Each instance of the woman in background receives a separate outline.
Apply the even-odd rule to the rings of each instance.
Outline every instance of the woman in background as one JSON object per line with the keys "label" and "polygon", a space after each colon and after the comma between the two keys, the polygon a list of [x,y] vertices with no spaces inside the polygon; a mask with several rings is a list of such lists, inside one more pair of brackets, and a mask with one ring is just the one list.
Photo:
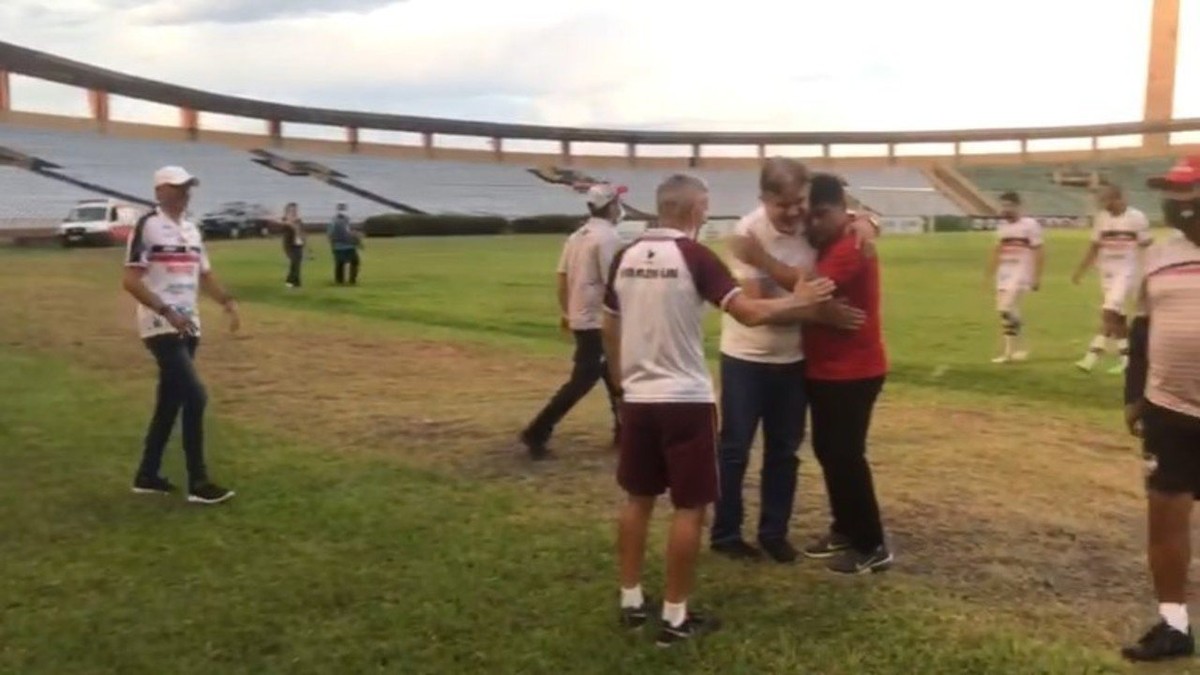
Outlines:
{"label": "woman in background", "polygon": [[290,288],[298,288],[301,284],[300,270],[304,252],[303,223],[298,214],[298,205],[294,202],[286,204],[282,219],[280,223],[283,227],[283,248],[289,262],[289,267],[286,279],[286,285]]}

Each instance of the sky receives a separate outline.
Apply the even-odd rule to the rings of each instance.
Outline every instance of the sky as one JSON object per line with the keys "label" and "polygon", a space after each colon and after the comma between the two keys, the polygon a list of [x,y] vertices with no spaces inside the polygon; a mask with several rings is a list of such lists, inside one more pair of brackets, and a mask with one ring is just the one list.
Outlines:
{"label": "sky", "polygon": [[[1151,0],[1023,0],[955,2],[948,0],[843,0],[827,3],[744,0],[716,3],[705,10],[673,0],[506,0],[1,0],[0,39],[133,74],[241,96],[326,107],[535,124],[692,130],[913,130],[1102,123],[1140,119],[1148,53]],[[1200,0],[1183,0],[1175,116],[1200,118]],[[86,97],[75,89],[14,78],[14,107],[42,112],[86,114]],[[113,117],[174,124],[179,114],[168,107],[114,100]],[[212,126],[243,129],[246,122],[211,118]]]}

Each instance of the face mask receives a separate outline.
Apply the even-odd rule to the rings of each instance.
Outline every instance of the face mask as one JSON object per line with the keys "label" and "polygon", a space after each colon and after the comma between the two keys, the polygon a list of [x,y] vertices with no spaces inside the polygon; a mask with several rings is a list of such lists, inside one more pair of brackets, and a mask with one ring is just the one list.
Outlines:
{"label": "face mask", "polygon": [[1182,229],[1200,226],[1200,198],[1193,198],[1189,200],[1181,200],[1167,199],[1162,202],[1163,213],[1167,224],[1171,227],[1177,229]]}

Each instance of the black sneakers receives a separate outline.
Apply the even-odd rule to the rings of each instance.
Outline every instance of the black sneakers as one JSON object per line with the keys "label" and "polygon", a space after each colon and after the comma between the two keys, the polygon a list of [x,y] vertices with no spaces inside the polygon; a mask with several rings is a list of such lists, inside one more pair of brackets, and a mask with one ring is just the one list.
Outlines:
{"label": "black sneakers", "polygon": [[799,555],[797,549],[786,539],[772,539],[770,540],[760,540],[759,544],[763,551],[774,561],[780,563],[790,563],[795,562]]}
{"label": "black sneakers", "polygon": [[688,615],[684,622],[678,626],[672,626],[664,622],[656,641],[657,646],[661,648],[667,648],[693,639],[705,634],[713,632],[719,629],[721,625],[720,621],[715,617],[702,615],[698,613],[689,611]]}
{"label": "black sneakers", "polygon": [[1163,620],[1150,629],[1136,644],[1122,649],[1122,656],[1128,660],[1138,662],[1152,662],[1193,656],[1195,651],[1194,639],[1190,627],[1186,634],[1173,628]]}
{"label": "black sneakers", "polygon": [[551,454],[547,445],[547,440],[536,438],[527,430],[521,432],[518,438],[519,442],[525,447],[531,459],[536,461],[543,460],[550,458]]}
{"label": "black sneakers", "polygon": [[630,630],[635,630],[639,629],[649,621],[654,603],[650,598],[646,597],[643,601],[642,605],[638,607],[624,607],[620,608],[619,617],[619,624],[623,627]]}
{"label": "black sneakers", "polygon": [[853,549],[847,549],[843,551],[830,561],[827,567],[830,571],[841,574],[857,575],[884,571],[891,567],[894,559],[892,555],[885,545],[881,545],[869,553],[862,553]]}
{"label": "black sneakers", "polygon": [[741,539],[726,541],[711,544],[710,549],[715,553],[735,560],[750,561],[760,560],[763,557],[760,551]]}
{"label": "black sneakers", "polygon": [[219,504],[228,500],[236,495],[233,491],[216,485],[212,483],[206,483],[190,488],[187,502],[209,505]]}
{"label": "black sneakers", "polygon": [[168,480],[162,477],[156,476],[148,477],[139,475],[135,477],[132,487],[132,492],[139,494],[149,494],[168,495],[177,491],[177,487]]}
{"label": "black sneakers", "polygon": [[830,558],[850,548],[850,543],[849,539],[839,534],[831,533],[824,536],[803,550],[803,554],[809,558],[819,559]]}

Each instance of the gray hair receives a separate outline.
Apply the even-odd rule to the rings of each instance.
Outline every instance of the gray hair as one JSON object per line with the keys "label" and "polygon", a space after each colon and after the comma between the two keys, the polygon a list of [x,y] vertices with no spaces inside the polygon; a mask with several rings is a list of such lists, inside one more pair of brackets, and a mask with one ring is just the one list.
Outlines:
{"label": "gray hair", "polygon": [[810,175],[808,169],[803,163],[791,158],[779,157],[772,157],[763,163],[760,173],[760,192],[763,194],[780,195],[789,187],[803,187],[810,181]]}
{"label": "gray hair", "polygon": [[661,182],[656,191],[656,203],[659,220],[674,221],[683,218],[692,207],[700,196],[707,193],[709,189],[707,183],[701,178],[688,174],[679,173],[671,175]]}

